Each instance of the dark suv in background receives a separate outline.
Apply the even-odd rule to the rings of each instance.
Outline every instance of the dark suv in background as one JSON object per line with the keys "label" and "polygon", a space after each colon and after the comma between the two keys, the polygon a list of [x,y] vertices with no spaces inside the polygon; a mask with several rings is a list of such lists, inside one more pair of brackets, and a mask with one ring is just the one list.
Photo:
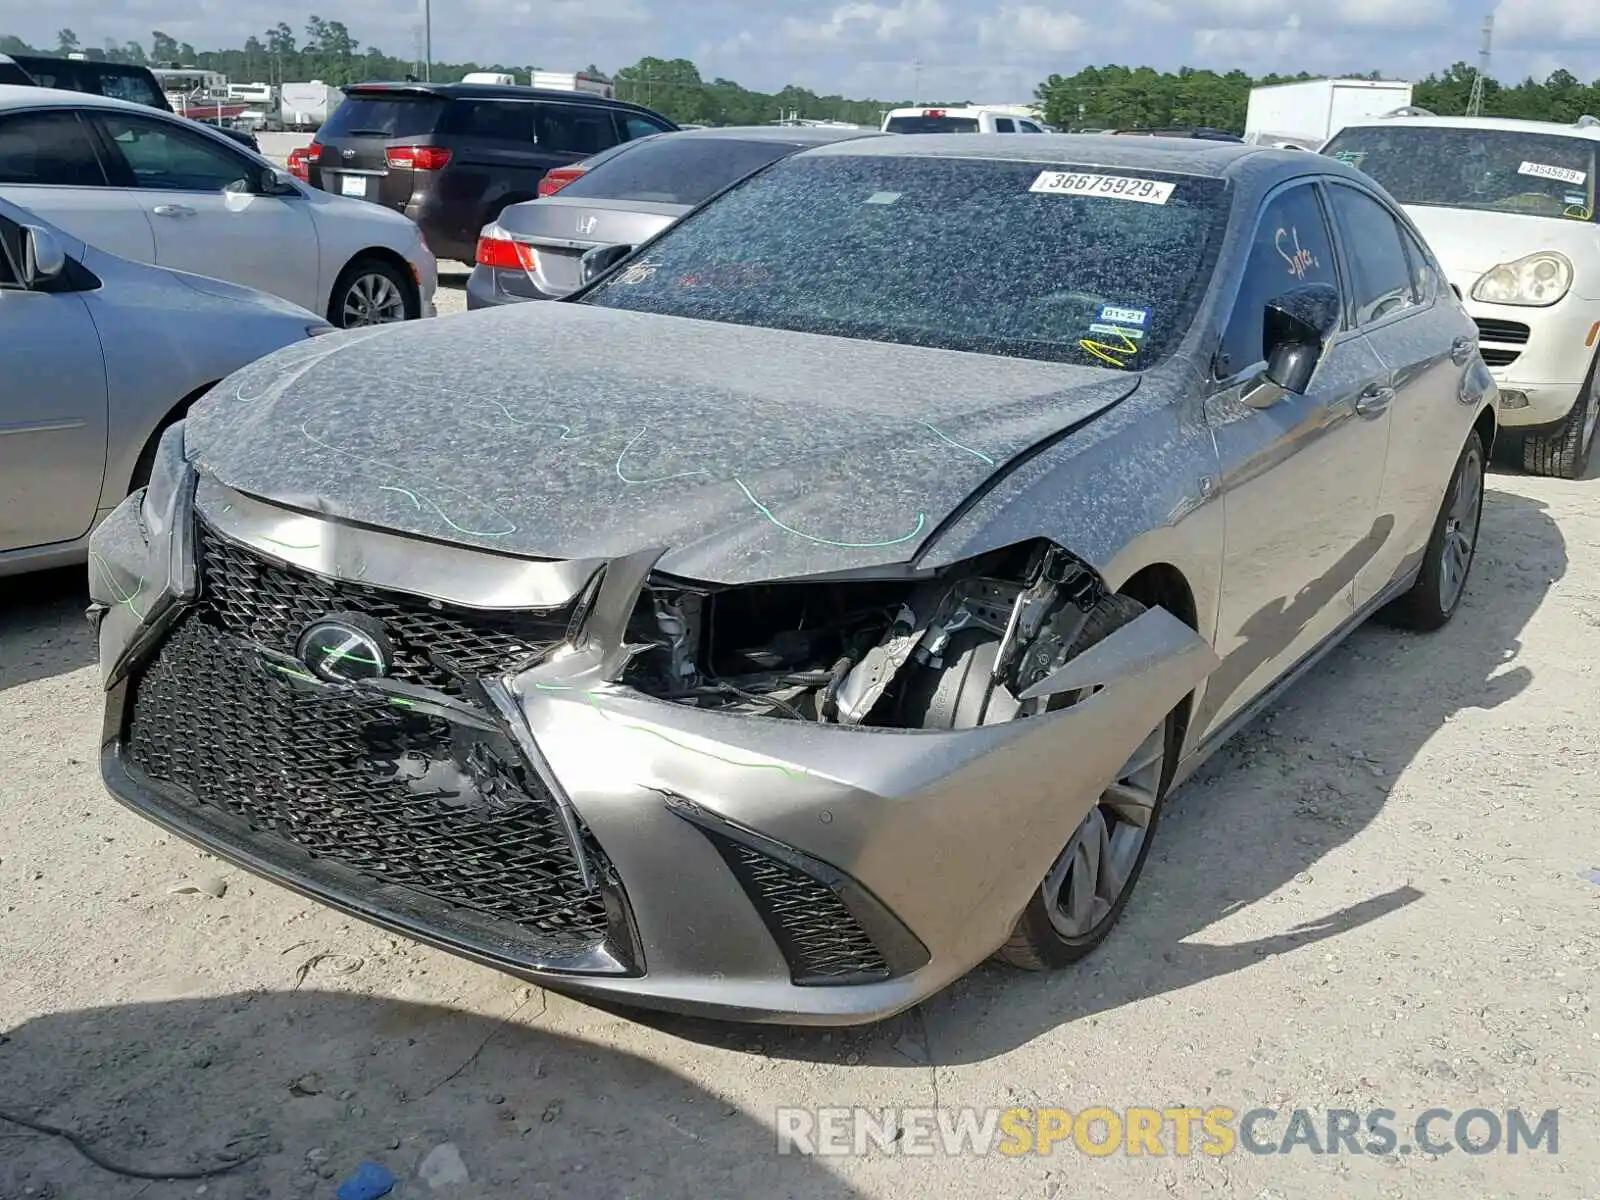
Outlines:
{"label": "dark suv in background", "polygon": [[480,228],[494,220],[507,205],[534,198],[545,172],[578,162],[622,142],[678,128],[670,120],[647,108],[581,93],[484,84],[368,83],[346,87],[346,99],[318,132],[311,146],[291,157],[291,170],[322,190],[369,200],[405,213],[417,222],[436,258],[473,262]]}

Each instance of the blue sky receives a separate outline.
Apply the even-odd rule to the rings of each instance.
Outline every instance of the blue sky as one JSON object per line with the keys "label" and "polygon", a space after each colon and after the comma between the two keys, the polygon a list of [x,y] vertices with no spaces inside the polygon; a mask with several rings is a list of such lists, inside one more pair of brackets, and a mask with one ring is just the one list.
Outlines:
{"label": "blue sky", "polygon": [[[509,59],[554,68],[628,65],[645,54],[692,58],[707,77],[720,75],[765,91],[790,81],[822,91],[878,98],[913,94],[913,59],[921,59],[918,98],[1026,99],[1042,76],[1108,62],[1171,68],[1184,64],[1226,69],[1331,72],[1377,69],[1414,78],[1459,59],[1475,62],[1481,22],[1492,0],[1264,0],[1138,0],[1093,4],[1078,0],[858,0],[801,4],[793,0],[433,0],[434,50],[441,60]],[[147,37],[155,27],[202,48],[233,44],[283,18],[300,30],[311,13],[344,21],[358,39],[400,55],[414,52],[421,0],[55,0],[49,5],[0,0],[0,30],[50,45],[63,24],[88,44]],[[1600,0],[1501,0],[1497,6],[1494,75],[1507,80],[1564,67],[1586,81],[1600,77]]]}

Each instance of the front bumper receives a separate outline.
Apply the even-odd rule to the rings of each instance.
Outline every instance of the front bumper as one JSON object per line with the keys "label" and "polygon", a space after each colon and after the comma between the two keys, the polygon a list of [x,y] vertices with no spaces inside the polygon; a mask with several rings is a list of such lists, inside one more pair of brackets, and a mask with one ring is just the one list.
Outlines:
{"label": "front bumper", "polygon": [[[362,918],[559,990],[674,1011],[752,1021],[841,1024],[875,1021],[909,1007],[965,973],[1000,946],[1061,846],[1141,739],[1216,663],[1208,646],[1160,609],[1147,613],[1079,660],[1103,689],[1069,710],[1010,724],[940,734],[802,724],[684,708],[608,683],[599,670],[650,564],[535,563],[474,554],[279,510],[203,481],[194,518],[177,517],[172,545],[150,543],[132,497],[97,534],[91,575],[108,696],[102,758],[107,787],[132,809],[241,866]],[[303,621],[352,609],[382,615],[398,646],[388,689],[316,681],[283,650]],[[584,605],[586,631],[533,666],[497,675],[487,664],[518,656],[495,638],[539,639],[529,620],[559,627]],[[512,607],[517,593],[540,612]]]}
{"label": "front bumper", "polygon": [[[1479,326],[1480,350],[1503,394],[1498,417],[1502,426],[1524,430],[1559,424],[1570,412],[1588,376],[1600,336],[1600,303],[1571,295],[1549,308],[1490,304],[1467,299],[1464,306]],[[1453,279],[1465,296],[1478,277]]]}

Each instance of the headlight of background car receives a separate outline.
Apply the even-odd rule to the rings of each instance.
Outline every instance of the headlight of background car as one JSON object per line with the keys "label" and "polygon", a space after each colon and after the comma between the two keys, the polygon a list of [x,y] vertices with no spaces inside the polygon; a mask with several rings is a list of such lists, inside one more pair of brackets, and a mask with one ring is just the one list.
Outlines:
{"label": "headlight of background car", "polygon": [[1509,263],[1497,265],[1478,279],[1472,290],[1472,298],[1480,302],[1526,306],[1547,306],[1555,304],[1566,295],[1573,282],[1573,267],[1567,258],[1555,252],[1540,252]]}

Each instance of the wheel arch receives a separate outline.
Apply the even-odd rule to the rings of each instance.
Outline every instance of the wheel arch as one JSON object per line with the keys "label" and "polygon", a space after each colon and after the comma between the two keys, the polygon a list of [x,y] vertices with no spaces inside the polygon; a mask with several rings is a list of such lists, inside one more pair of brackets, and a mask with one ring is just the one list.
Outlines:
{"label": "wheel arch", "polygon": [[391,248],[383,246],[369,246],[351,254],[334,277],[325,299],[323,316],[332,323],[338,324],[334,317],[334,302],[341,283],[357,265],[364,261],[374,260],[396,269],[406,290],[406,297],[409,309],[421,314],[421,289],[411,264],[400,254]]}
{"label": "wheel arch", "polygon": [[[1139,602],[1148,608],[1162,607],[1196,632],[1200,632],[1197,603],[1194,589],[1181,569],[1171,562],[1153,562],[1137,570],[1115,589],[1119,593]],[[1180,704],[1177,719],[1177,739],[1180,746],[1185,746],[1195,693],[1191,691]]]}
{"label": "wheel arch", "polygon": [[1478,433],[1483,446],[1485,460],[1488,461],[1493,453],[1499,429],[1493,405],[1485,404],[1474,421],[1473,430]]}
{"label": "wheel arch", "polygon": [[212,380],[188,393],[162,416],[142,445],[138,454],[122,479],[118,498],[127,496],[146,479],[161,437],[171,426],[184,418],[192,405],[215,387],[220,380]]}

